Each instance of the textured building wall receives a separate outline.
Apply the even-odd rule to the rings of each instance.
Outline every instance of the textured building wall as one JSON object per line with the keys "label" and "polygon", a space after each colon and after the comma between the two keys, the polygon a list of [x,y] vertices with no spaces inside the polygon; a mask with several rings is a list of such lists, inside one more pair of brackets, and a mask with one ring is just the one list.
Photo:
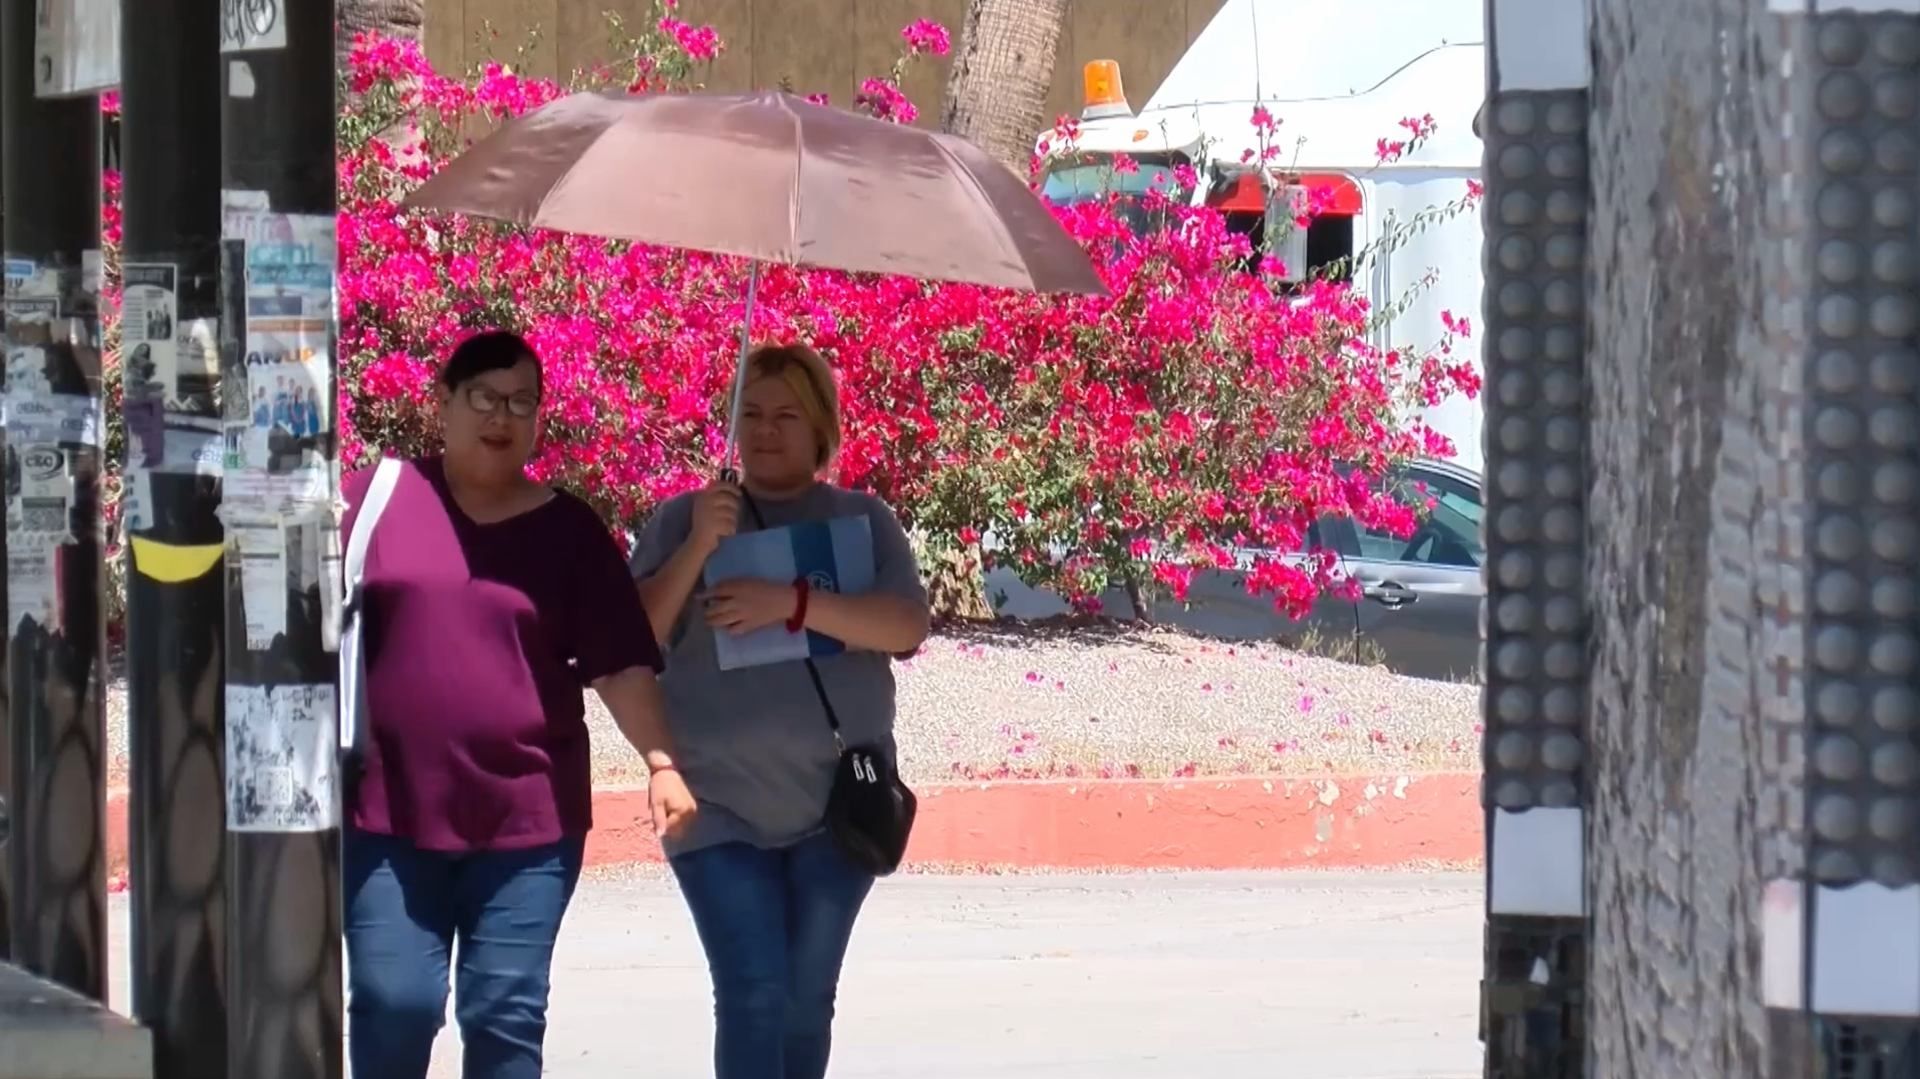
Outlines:
{"label": "textured building wall", "polygon": [[[934,18],[958,34],[965,0],[682,0],[682,18],[714,25],[728,45],[706,81],[716,91],[776,87],[784,77],[803,92],[825,91],[844,103],[862,78],[884,72],[899,52],[899,30],[917,18]],[[632,21],[653,7],[648,0],[428,0],[426,39],[429,57],[442,69],[460,69],[495,58],[510,59],[534,31],[539,37],[524,62],[529,73],[550,77],[586,67],[606,57],[608,10]],[[1078,113],[1082,66],[1094,58],[1118,60],[1130,100],[1136,108],[1144,103],[1225,0],[1080,0],[1072,4],[1056,67],[1049,113]],[[946,78],[945,63],[926,63],[908,77],[905,88],[928,122],[936,114]]]}

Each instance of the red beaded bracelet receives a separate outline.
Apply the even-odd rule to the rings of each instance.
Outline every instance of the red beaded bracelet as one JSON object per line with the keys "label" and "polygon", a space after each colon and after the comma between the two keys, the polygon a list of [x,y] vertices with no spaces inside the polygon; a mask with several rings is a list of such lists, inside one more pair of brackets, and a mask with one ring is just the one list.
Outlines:
{"label": "red beaded bracelet", "polygon": [[793,582],[796,599],[794,612],[786,624],[786,629],[790,634],[799,633],[804,628],[810,592],[808,581],[803,576]]}

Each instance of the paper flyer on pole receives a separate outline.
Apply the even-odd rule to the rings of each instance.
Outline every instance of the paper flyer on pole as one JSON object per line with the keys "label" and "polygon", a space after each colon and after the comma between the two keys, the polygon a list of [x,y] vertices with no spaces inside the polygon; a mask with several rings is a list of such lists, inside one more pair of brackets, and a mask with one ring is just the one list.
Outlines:
{"label": "paper flyer on pole", "polygon": [[243,243],[245,276],[245,330],[239,365],[227,372],[224,444],[225,503],[239,513],[268,516],[314,509],[327,505],[334,429],[330,364],[333,351],[335,223],[331,216],[275,214],[258,200],[231,192],[225,215],[225,237]]}
{"label": "paper flyer on pole", "polygon": [[286,632],[288,624],[288,594],[290,583],[286,553],[287,532],[279,520],[236,519],[226,522],[231,551],[239,568],[247,647],[252,651],[264,651],[271,648],[275,639]]}
{"label": "paper flyer on pole", "polygon": [[266,687],[228,684],[225,697],[227,825],[232,832],[319,832],[339,826],[337,779],[337,717],[333,684]]}

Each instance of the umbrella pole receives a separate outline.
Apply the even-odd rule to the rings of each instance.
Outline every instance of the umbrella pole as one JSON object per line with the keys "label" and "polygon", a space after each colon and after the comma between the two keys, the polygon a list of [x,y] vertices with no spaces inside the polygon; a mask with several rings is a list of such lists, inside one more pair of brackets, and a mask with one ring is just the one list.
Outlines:
{"label": "umbrella pole", "polygon": [[736,482],[740,479],[737,464],[738,432],[743,404],[748,360],[751,350],[753,317],[755,312],[761,264],[755,260],[750,263],[744,317],[740,337],[739,351],[731,398],[727,438],[723,460],[722,478]]}

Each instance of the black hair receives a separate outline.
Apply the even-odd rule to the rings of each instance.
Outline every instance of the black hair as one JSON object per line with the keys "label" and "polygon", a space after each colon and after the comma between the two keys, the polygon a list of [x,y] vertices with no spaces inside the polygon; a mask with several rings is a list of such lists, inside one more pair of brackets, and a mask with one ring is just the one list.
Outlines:
{"label": "black hair", "polygon": [[439,379],[443,386],[452,391],[479,375],[494,371],[509,370],[522,362],[533,362],[536,372],[536,385],[544,389],[540,359],[531,346],[519,335],[503,329],[479,333],[467,339],[457,346],[441,368]]}

